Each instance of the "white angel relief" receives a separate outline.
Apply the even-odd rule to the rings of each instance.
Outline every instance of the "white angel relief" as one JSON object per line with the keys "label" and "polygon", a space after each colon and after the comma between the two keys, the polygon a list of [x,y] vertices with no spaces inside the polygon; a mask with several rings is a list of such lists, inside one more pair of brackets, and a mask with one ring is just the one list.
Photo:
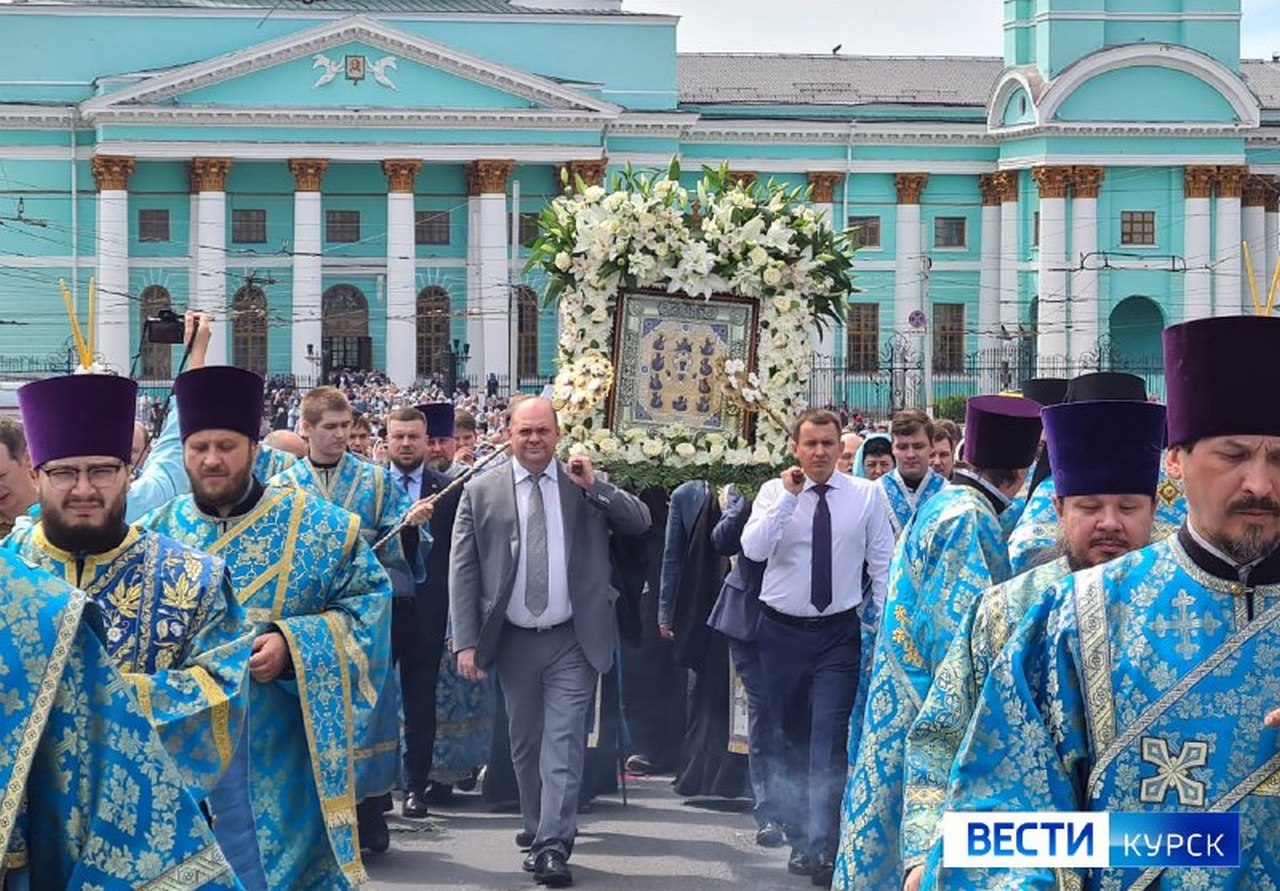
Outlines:
{"label": "white angel relief", "polygon": [[393,90],[399,90],[396,86],[390,79],[388,70],[397,70],[397,64],[395,56],[386,56],[371,63],[369,67],[376,82]]}
{"label": "white angel relief", "polygon": [[314,83],[312,89],[318,88],[331,82],[343,69],[342,63],[328,58],[325,54],[318,53],[313,56],[313,68],[324,68],[323,72]]}

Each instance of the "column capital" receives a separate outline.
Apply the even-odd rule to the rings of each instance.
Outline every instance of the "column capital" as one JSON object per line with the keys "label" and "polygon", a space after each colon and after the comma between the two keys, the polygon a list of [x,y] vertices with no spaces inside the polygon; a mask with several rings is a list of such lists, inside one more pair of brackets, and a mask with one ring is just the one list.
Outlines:
{"label": "column capital", "polygon": [[807,174],[812,191],[812,202],[816,204],[835,204],[835,190],[840,184],[844,175],[838,172],[812,171]]}
{"label": "column capital", "polygon": [[1275,192],[1275,186],[1269,178],[1258,175],[1249,175],[1246,179],[1243,187],[1242,202],[1245,207],[1265,207],[1271,194]]}
{"label": "column capital", "polygon": [[749,189],[757,183],[758,175],[755,171],[743,170],[729,170],[726,175],[725,182],[727,186],[738,185],[745,189]]}
{"label": "column capital", "polygon": [[233,164],[231,158],[209,157],[197,157],[190,160],[190,186],[192,192],[225,191],[227,177]]}
{"label": "column capital", "polygon": [[1216,174],[1216,168],[1208,166],[1189,166],[1184,168],[1184,197],[1188,199],[1197,198],[1206,199],[1211,197]]}
{"label": "column capital", "polygon": [[909,205],[919,205],[921,201],[921,195],[927,184],[929,177],[927,173],[900,173],[895,176],[898,204]]}
{"label": "column capital", "polygon": [[567,161],[561,168],[567,172],[569,186],[574,189],[577,179],[581,179],[585,186],[598,185],[603,185],[608,163],[607,159],[602,158],[598,159],[580,159]]}
{"label": "column capital", "polygon": [[1074,198],[1083,198],[1098,199],[1100,187],[1105,175],[1105,168],[1098,166],[1074,166],[1071,172],[1071,182]]}
{"label": "column capital", "polygon": [[1016,203],[1018,199],[1019,187],[1019,175],[1017,171],[1005,170],[990,175],[995,186],[999,193],[1001,203]]}
{"label": "column capital", "polygon": [[1219,198],[1241,198],[1245,181],[1248,175],[1248,168],[1243,166],[1221,166],[1217,168],[1216,181]]}
{"label": "column capital", "polygon": [[1265,201],[1265,207],[1266,213],[1280,213],[1280,188],[1275,183],[1271,183],[1267,191]]}
{"label": "column capital", "polygon": [[422,160],[406,159],[386,159],[381,162],[381,167],[388,180],[388,191],[392,193],[414,193],[415,180],[423,165]]}
{"label": "column capital", "polygon": [[996,178],[999,174],[980,174],[979,179],[979,185],[983,206],[1000,206],[1003,202],[1003,192]]}
{"label": "column capital", "polygon": [[1039,189],[1039,196],[1042,200],[1047,199],[1066,199],[1071,180],[1072,168],[1059,166],[1043,166],[1032,169],[1032,177]]}
{"label": "column capital", "polygon": [[127,190],[129,177],[135,169],[135,159],[130,156],[95,155],[91,159],[91,171],[99,191],[120,190]]}
{"label": "column capital", "polygon": [[295,187],[295,192],[320,192],[321,184],[329,162],[325,159],[304,158],[288,159],[288,167],[294,179]]}
{"label": "column capital", "polygon": [[471,196],[494,193],[505,194],[509,177],[515,166],[514,160],[478,160],[467,165],[466,170],[468,193]]}

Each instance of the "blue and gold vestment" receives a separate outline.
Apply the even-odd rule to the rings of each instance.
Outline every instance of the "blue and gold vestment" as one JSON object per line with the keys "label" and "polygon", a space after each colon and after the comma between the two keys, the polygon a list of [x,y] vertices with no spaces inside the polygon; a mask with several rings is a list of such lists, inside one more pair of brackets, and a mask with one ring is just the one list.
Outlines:
{"label": "blue and gold vestment", "polygon": [[[361,535],[370,546],[389,535],[413,504],[410,494],[397,483],[388,468],[366,462],[346,452],[333,469],[318,468],[308,460],[300,460],[273,479],[276,484],[296,486],[359,517]],[[357,760],[356,791],[358,801],[387,793],[395,786],[399,774],[400,700],[394,673],[388,673],[386,681],[378,687],[379,700],[370,724],[371,737],[363,748],[364,756]],[[393,536],[374,553],[384,567],[408,573],[417,582],[425,581],[425,553],[431,542],[429,529],[424,525],[415,532],[419,548],[406,555],[402,534]],[[390,648],[390,627],[388,623],[385,647]]]}
{"label": "blue and gold vestment", "polygon": [[1263,726],[1263,716],[1280,702],[1280,555],[1274,554],[1239,578],[1236,570],[1198,544],[1185,528],[1178,535],[1067,578],[1034,607],[993,664],[952,773],[946,806],[948,810],[1240,812],[1242,861],[1239,869],[1097,870],[1085,874],[1034,869],[947,871],[939,878],[940,844],[930,852],[924,887],[992,889],[1273,889],[1280,872],[1280,732]]}
{"label": "blue and gold vestment", "polygon": [[906,742],[901,851],[905,868],[922,865],[934,839],[943,808],[952,765],[972,716],[978,695],[994,661],[1030,607],[1071,572],[1066,557],[1058,558],[984,591],[966,611],[911,728]]}
{"label": "blue and gold vestment", "polygon": [[225,560],[234,590],[255,629],[278,628],[288,644],[294,679],[250,684],[249,786],[262,861],[270,889],[329,891],[365,882],[356,829],[356,776],[361,762],[383,757],[383,740],[372,727],[374,711],[390,677],[390,580],[361,536],[358,517],[294,486],[267,486],[255,506],[242,515],[225,520],[202,513],[191,496],[177,498],[142,522]]}
{"label": "blue and gold vestment", "polygon": [[878,890],[900,886],[903,872],[899,848],[902,802],[904,748],[907,734],[962,614],[983,590],[1009,577],[1008,561],[993,495],[961,470],[953,482],[923,507],[896,548],[890,571],[888,595],[877,635],[862,729],[856,737],[858,749],[850,752],[851,773],[846,787],[833,885],[835,889],[861,888]]}
{"label": "blue and gold vestment", "polygon": [[879,479],[885,491],[888,499],[890,520],[896,538],[900,537],[913,517],[932,497],[940,492],[947,484],[947,480],[930,467],[914,491],[906,485],[898,469],[896,468]]}
{"label": "blue and gold vestment", "polygon": [[42,890],[143,888],[173,891],[239,888],[199,808],[90,624],[95,610],[82,593],[0,549],[0,764],[0,850],[7,852],[0,868],[0,885]]}
{"label": "blue and gold vestment", "polygon": [[85,592],[98,609],[104,624],[104,643],[116,666],[131,683],[143,713],[150,717],[166,747],[197,799],[213,788],[229,763],[245,717],[247,669],[251,641],[242,610],[235,600],[220,561],[185,546],[168,537],[134,525],[117,547],[99,554],[74,554],[57,548],[47,539],[42,522],[15,531],[3,544],[41,568]]}
{"label": "blue and gold vestment", "polygon": [[294,454],[259,443],[253,469],[254,477],[264,483],[291,467],[300,460]]}

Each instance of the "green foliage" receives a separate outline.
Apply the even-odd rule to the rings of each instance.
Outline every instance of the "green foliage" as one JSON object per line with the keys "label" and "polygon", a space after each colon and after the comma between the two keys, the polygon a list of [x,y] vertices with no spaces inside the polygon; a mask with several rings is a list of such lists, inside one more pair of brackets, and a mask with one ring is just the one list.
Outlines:
{"label": "green foliage", "polygon": [[934,408],[934,417],[940,419],[948,419],[960,424],[964,424],[966,404],[968,397],[963,395],[952,395],[936,400]]}

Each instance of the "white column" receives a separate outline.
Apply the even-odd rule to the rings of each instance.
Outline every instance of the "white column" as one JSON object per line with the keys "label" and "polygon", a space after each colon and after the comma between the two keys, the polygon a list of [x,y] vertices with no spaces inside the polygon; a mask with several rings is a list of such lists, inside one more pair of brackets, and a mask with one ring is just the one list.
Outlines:
{"label": "white column", "polygon": [[1098,366],[1083,368],[1081,363],[1085,356],[1097,356],[1101,322],[1099,299],[1099,278],[1096,258],[1092,256],[1098,249],[1098,194],[1104,171],[1102,167],[1075,167],[1072,172],[1073,194],[1071,211],[1072,223],[1072,247],[1069,265],[1075,267],[1071,280],[1070,331],[1069,341],[1072,371],[1101,370]]}
{"label": "white column", "polygon": [[996,179],[1001,195],[1000,217],[999,321],[1003,343],[1003,363],[1009,367],[1010,379],[998,381],[997,390],[1016,385],[1017,370],[1014,365],[1021,342],[1019,335],[1021,302],[1020,285],[1020,218],[1018,200],[1018,171],[1004,171],[996,174]]}
{"label": "white column", "polygon": [[993,175],[983,175],[980,179],[982,199],[978,314],[978,345],[981,358],[978,366],[989,370],[986,377],[979,381],[979,392],[995,392],[1001,387],[993,362],[1000,348],[1001,300],[1001,223],[1002,211],[1001,192]]}
{"label": "white column", "polygon": [[[1245,184],[1242,199],[1242,240],[1248,244],[1252,266],[1255,274],[1259,300],[1265,305],[1267,292],[1270,285],[1268,274],[1268,252],[1266,238],[1266,183],[1260,177],[1249,176]],[[1242,288],[1244,296],[1245,312],[1253,312],[1252,295],[1245,270],[1241,273],[1246,275]]]}
{"label": "white column", "polygon": [[134,170],[135,163],[132,157],[97,156],[92,159],[91,168],[98,187],[97,210],[97,257],[95,327],[95,350],[109,369],[128,374],[133,352],[130,318],[133,304],[129,298],[128,263],[129,204],[127,186],[128,177]]}
{"label": "white column", "polygon": [[469,195],[467,204],[468,220],[467,271],[466,269],[467,293],[465,324],[465,342],[470,344],[473,352],[478,349],[483,337],[482,320],[479,310],[481,304],[480,265],[480,195]]}
{"label": "white column", "polygon": [[[1211,195],[1215,170],[1210,167],[1187,167],[1184,171],[1184,246],[1187,270],[1184,277],[1184,296],[1181,321],[1188,321],[1213,316],[1213,301],[1211,264]],[[1179,319],[1169,319],[1173,323]]]}
{"label": "white column", "polygon": [[1215,222],[1214,261],[1214,315],[1239,315],[1242,311],[1252,313],[1252,302],[1245,279],[1241,246],[1242,236],[1241,194],[1246,168],[1220,167],[1218,171]]}
{"label": "white column", "polygon": [[1034,170],[1033,175],[1039,187],[1040,232],[1038,306],[1037,374],[1041,376],[1067,376],[1064,364],[1068,359],[1068,327],[1070,320],[1068,308],[1068,278],[1066,272],[1066,195],[1070,172],[1069,168],[1055,167],[1041,167]]}
{"label": "white column", "polygon": [[515,165],[512,161],[491,160],[473,162],[469,169],[469,191],[477,198],[470,238],[476,242],[478,300],[468,308],[479,314],[479,340],[470,340],[470,356],[465,373],[483,380],[491,371],[511,382],[515,370],[511,361],[509,327],[517,322],[512,309],[512,288],[507,271],[508,259],[507,180]]}
{"label": "white column", "polygon": [[292,279],[290,341],[291,346],[290,369],[296,378],[311,385],[320,383],[323,367],[322,276],[322,205],[321,184],[328,162],[323,159],[290,159],[288,163],[295,185],[294,197]]}
{"label": "white column", "polygon": [[414,181],[423,164],[418,160],[384,160],[381,165],[388,179],[387,212],[386,369],[388,375],[397,386],[411,386],[416,377],[416,345],[415,243]]}
{"label": "white column", "polygon": [[[923,286],[924,250],[921,227],[921,195],[928,179],[927,174],[897,174],[898,197],[895,232],[896,250],[895,256],[894,319],[894,333],[921,336],[911,327],[910,318],[914,311],[923,311]],[[920,349],[923,345],[917,341],[912,348]]]}
{"label": "white column", "polygon": [[[829,320],[824,320],[824,327],[813,337],[813,366],[820,372],[811,379],[811,400],[813,405],[822,406],[835,403],[834,380],[834,370],[836,362],[836,342],[839,335],[844,329],[842,325],[836,325]],[[845,228],[835,220],[835,190],[843,178],[842,174],[830,172],[810,172],[809,179],[812,189],[811,197],[815,211],[838,232]]]}
{"label": "white column", "polygon": [[192,182],[198,193],[198,240],[196,252],[197,285],[193,301],[194,307],[208,313],[211,319],[211,336],[208,352],[209,365],[225,364],[228,360],[228,330],[226,256],[226,203],[225,182],[231,166],[230,158],[194,158],[191,163]]}

